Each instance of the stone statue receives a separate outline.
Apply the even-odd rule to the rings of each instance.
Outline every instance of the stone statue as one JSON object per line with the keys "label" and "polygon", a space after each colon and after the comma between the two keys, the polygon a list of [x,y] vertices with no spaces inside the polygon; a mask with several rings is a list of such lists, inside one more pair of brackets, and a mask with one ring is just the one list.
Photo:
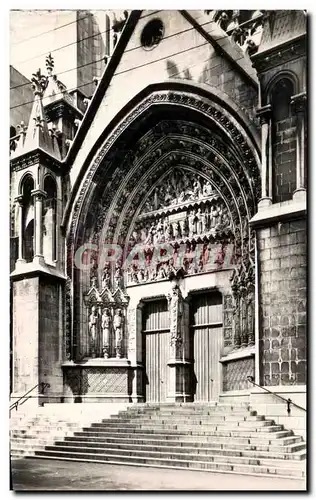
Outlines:
{"label": "stone statue", "polygon": [[144,281],[144,273],[142,269],[140,267],[137,274],[137,277],[139,283],[140,283]]}
{"label": "stone statue", "polygon": [[162,279],[166,278],[166,274],[164,269],[163,266],[160,266],[157,277],[157,279]]}
{"label": "stone statue", "polygon": [[201,185],[199,181],[197,180],[195,180],[193,184],[193,193],[194,199],[197,199],[201,197],[201,191],[202,193],[201,186]]}
{"label": "stone statue", "polygon": [[116,288],[120,288],[122,285],[122,273],[121,269],[119,265],[118,266],[117,264],[115,273],[114,278],[115,289]]}
{"label": "stone statue", "polygon": [[171,240],[173,236],[172,230],[172,226],[168,221],[167,224],[165,227],[165,239],[166,241],[170,241]]}
{"label": "stone statue", "polygon": [[154,236],[156,232],[155,224],[153,222],[152,224],[148,231],[147,237],[145,241],[145,244],[153,244],[154,238]]}
{"label": "stone statue", "polygon": [[181,203],[185,201],[185,198],[186,194],[184,190],[183,189],[180,193],[179,197],[178,198],[178,203]]}
{"label": "stone statue", "polygon": [[213,189],[211,183],[208,181],[207,180],[203,187],[203,196],[205,197],[209,196],[213,193]]}
{"label": "stone statue", "polygon": [[192,237],[195,233],[195,223],[196,217],[194,211],[191,211],[191,212],[188,217],[189,229],[189,237]]}
{"label": "stone statue", "polygon": [[98,280],[96,276],[92,276],[91,279],[91,287],[93,287],[97,289],[98,288],[98,284],[97,282]]}
{"label": "stone statue", "polygon": [[179,221],[180,231],[180,236],[182,239],[185,235],[185,221],[186,223],[185,219],[183,219]]}
{"label": "stone statue", "polygon": [[111,321],[111,317],[109,311],[109,309],[105,308],[103,312],[101,321],[102,333],[102,347],[104,358],[109,358],[110,354],[110,343]]}
{"label": "stone statue", "polygon": [[162,218],[160,218],[157,224],[155,232],[155,244],[156,242],[158,243],[162,241],[163,235],[164,226],[163,223]]}
{"label": "stone statue", "polygon": [[176,349],[182,344],[181,320],[183,313],[183,300],[182,295],[180,289],[178,285],[174,283],[172,287],[171,293],[167,295],[169,305],[170,325],[170,330],[171,336],[170,345]]}
{"label": "stone statue", "polygon": [[217,208],[212,205],[210,215],[210,223],[211,229],[215,228],[217,221],[217,217],[218,213]]}
{"label": "stone statue", "polygon": [[197,234],[202,234],[202,227],[201,212],[201,208],[199,208],[196,214],[196,230]]}
{"label": "stone statue", "polygon": [[102,289],[106,288],[110,288],[110,277],[109,266],[106,264],[104,268],[102,280]]}
{"label": "stone statue", "polygon": [[115,345],[116,357],[118,358],[122,357],[123,330],[123,320],[122,313],[121,309],[117,309],[115,313],[113,323],[115,338]]}
{"label": "stone statue", "polygon": [[179,224],[180,223],[176,222],[173,224],[174,234],[174,238],[177,239],[181,237],[179,228]]}
{"label": "stone statue", "polygon": [[89,317],[89,331],[90,339],[91,353],[92,357],[96,357],[96,351],[97,331],[97,326],[98,314],[96,308],[96,306],[92,306],[91,311],[91,313]]}
{"label": "stone statue", "polygon": [[172,201],[171,188],[170,184],[168,184],[167,187],[165,195],[164,200],[165,205],[168,206],[171,202]]}

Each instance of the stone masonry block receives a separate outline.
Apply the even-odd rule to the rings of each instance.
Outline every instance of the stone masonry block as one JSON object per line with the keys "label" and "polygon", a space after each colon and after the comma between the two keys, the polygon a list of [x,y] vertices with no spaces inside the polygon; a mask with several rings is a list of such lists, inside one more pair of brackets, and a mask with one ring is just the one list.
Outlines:
{"label": "stone masonry block", "polygon": [[270,249],[265,249],[261,251],[260,252],[260,261],[262,261],[269,260],[271,256],[271,254]]}
{"label": "stone masonry block", "polygon": [[263,239],[270,238],[270,228],[265,228],[258,231],[258,235],[260,239]]}

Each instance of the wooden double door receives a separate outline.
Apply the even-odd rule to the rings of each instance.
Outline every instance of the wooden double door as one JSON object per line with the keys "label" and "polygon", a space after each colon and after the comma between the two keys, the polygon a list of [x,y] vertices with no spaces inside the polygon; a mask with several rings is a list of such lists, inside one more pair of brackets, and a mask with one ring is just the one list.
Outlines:
{"label": "wooden double door", "polygon": [[144,376],[145,400],[149,402],[162,402],[166,400],[167,392],[167,374],[169,354],[169,317],[167,300],[160,300],[146,303],[143,312],[143,358],[145,370]]}
{"label": "wooden double door", "polygon": [[[222,298],[221,294],[213,292],[193,295],[190,305],[190,326],[189,339],[191,367],[190,376],[190,385],[192,392],[192,397],[194,401],[206,402],[216,400],[221,389],[221,366],[219,362],[222,345]],[[170,332],[168,308],[167,300],[159,300],[146,303],[143,309],[143,333],[144,391],[144,397],[147,402],[165,402],[167,395],[167,382],[170,341]]]}
{"label": "wooden double door", "polygon": [[222,367],[219,361],[221,354],[223,340],[222,325],[222,297],[220,293],[213,292],[200,294],[192,297],[190,316],[190,349],[192,356],[192,389],[194,401],[206,402],[216,400],[221,391],[222,381]]}

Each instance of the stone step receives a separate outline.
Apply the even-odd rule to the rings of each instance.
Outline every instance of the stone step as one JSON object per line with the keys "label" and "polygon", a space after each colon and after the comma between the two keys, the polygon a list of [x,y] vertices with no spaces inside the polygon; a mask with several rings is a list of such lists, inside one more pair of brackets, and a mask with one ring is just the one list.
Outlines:
{"label": "stone step", "polygon": [[[229,410],[212,408],[207,408],[205,409],[198,409],[194,410],[190,409],[166,410],[158,410],[154,409],[142,410],[132,410],[120,411],[117,416],[122,417],[129,416],[133,417],[136,415],[158,415],[167,416],[174,415],[174,416],[183,415],[235,415],[256,414],[256,411],[252,410],[248,411],[244,409],[233,410]],[[115,417],[116,415],[112,415]]]}
{"label": "stone step", "polygon": [[[118,418],[102,419],[101,423],[115,422],[116,423],[146,422],[151,423],[162,422],[160,423],[173,422],[188,422],[188,417],[180,416],[174,416],[144,415],[140,415],[133,418]],[[259,415],[254,416],[248,415],[244,416],[228,415],[215,415],[199,416],[193,415],[189,420],[190,424],[198,424],[212,422],[219,422],[252,421],[264,421],[266,417]]]}
{"label": "stone step", "polygon": [[181,426],[186,427],[194,425],[207,428],[216,426],[233,428],[238,427],[247,427],[251,428],[262,427],[268,427],[272,425],[276,425],[273,420],[243,420],[241,421],[237,420],[228,422],[224,420],[208,420],[204,422],[199,420],[164,420],[160,419],[155,421],[143,419],[141,420],[135,419],[124,422],[108,420],[101,422],[94,422],[89,426],[94,428],[113,427],[121,427],[123,424],[125,428],[154,427],[152,426],[158,427],[167,426],[171,428],[175,428]]}
{"label": "stone step", "polygon": [[[45,450],[60,452],[60,451],[77,453],[77,452],[98,454],[117,455],[135,457],[167,458],[176,460],[180,459],[181,460],[185,459],[189,461],[205,461],[254,465],[280,466],[284,465],[284,460],[279,460],[271,458],[261,458],[250,456],[246,456],[235,453],[229,454],[223,454],[222,450],[217,454],[212,451],[194,449],[189,452],[182,450],[173,451],[172,449],[164,450],[158,449],[153,451],[149,450],[119,448],[121,449],[102,448],[94,447],[87,450],[84,447],[59,445],[45,446]],[[296,467],[298,461],[291,461],[287,460],[285,465],[288,466],[288,462],[292,467]]]}
{"label": "stone step", "polygon": [[293,432],[292,431],[282,430],[268,433],[258,432],[250,432],[247,430],[240,429],[239,431],[223,430],[222,431],[216,430],[200,431],[196,430],[192,431],[174,430],[171,431],[162,429],[163,430],[155,429],[129,429],[123,428],[111,429],[100,431],[95,431],[95,429],[87,428],[85,429],[87,430],[75,431],[73,435],[92,436],[118,436],[131,433],[137,435],[159,435],[163,438],[168,435],[172,437],[177,435],[182,436],[201,436],[205,437],[209,436],[230,437],[240,437],[266,439],[277,439],[281,437],[285,437],[292,436]]}
{"label": "stone step", "polygon": [[119,454],[114,455],[76,452],[42,450],[44,451],[35,452],[34,457],[39,458],[70,459],[70,460],[77,459],[84,461],[104,462],[108,463],[136,465],[163,466],[167,467],[182,468],[196,470],[207,470],[217,472],[224,471],[240,473],[257,474],[272,474],[281,477],[304,477],[304,470],[295,468],[280,468],[278,465],[264,466],[245,464],[228,463],[194,460],[190,461],[186,460],[165,458],[134,456],[127,456]]}
{"label": "stone step", "polygon": [[[208,446],[198,447],[183,442],[176,445],[170,445],[170,443],[156,443],[155,445],[122,443],[109,443],[84,441],[86,442],[71,440],[73,441],[56,441],[53,446],[72,448],[72,447],[81,448],[87,448],[110,449],[152,451],[166,451],[172,453],[181,453],[190,454],[192,453],[211,455],[236,456],[258,458],[267,458],[285,460],[301,460],[306,458],[306,449],[297,453],[275,452],[269,452],[256,450],[234,449],[213,446],[213,447]],[[49,446],[45,449],[54,449]]]}
{"label": "stone step", "polygon": [[[270,421],[260,421],[256,422],[240,422],[232,423],[218,422],[196,425],[194,428],[194,432],[204,431],[205,432],[213,430],[241,431],[264,432],[270,432],[279,431],[284,429],[283,425],[277,425]],[[191,431],[193,426],[189,423],[181,423],[173,424],[168,422],[164,423],[159,422],[154,425],[150,423],[132,423],[124,424],[124,430],[133,432],[137,429],[148,430],[155,428],[155,430],[166,430],[170,431],[175,430]],[[101,432],[106,429],[112,429],[119,432],[123,429],[116,423],[109,422],[101,424],[93,424],[89,427],[83,427],[84,432],[89,430]]]}
{"label": "stone step", "polygon": [[104,438],[96,437],[90,437],[70,436],[65,438],[65,441],[90,442],[117,443],[143,444],[153,445],[162,444],[166,446],[183,446],[208,447],[211,445],[216,445],[222,448],[249,449],[264,451],[289,452],[301,450],[306,448],[306,444],[302,440],[300,436],[295,437],[290,444],[285,440],[289,438],[281,438],[270,442],[275,443],[279,443],[274,445],[265,440],[262,445],[257,439],[223,437],[213,436],[208,438],[192,436],[186,436],[183,441],[180,436],[169,436],[163,441],[160,436],[152,436],[144,438],[125,436],[120,435],[119,437],[108,437]]}

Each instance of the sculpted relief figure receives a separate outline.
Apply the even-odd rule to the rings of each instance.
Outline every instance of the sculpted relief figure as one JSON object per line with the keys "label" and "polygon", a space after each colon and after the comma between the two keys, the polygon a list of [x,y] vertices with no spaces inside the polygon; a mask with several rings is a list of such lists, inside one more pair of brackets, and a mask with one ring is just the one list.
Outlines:
{"label": "sculpted relief figure", "polygon": [[160,218],[158,222],[155,230],[154,239],[154,243],[158,243],[162,242],[163,236],[164,227],[162,218]]}
{"label": "sculpted relief figure", "polygon": [[121,309],[117,309],[114,316],[113,323],[115,338],[115,347],[116,357],[118,358],[122,357],[123,353],[122,351],[123,335],[123,318]]}
{"label": "sculpted relief figure", "polygon": [[209,196],[213,194],[213,189],[211,183],[208,181],[206,181],[203,187],[203,197],[205,197]]}
{"label": "sculpted relief figure", "polygon": [[106,264],[104,268],[102,280],[102,289],[106,288],[110,288],[110,275],[109,266]]}
{"label": "sculpted relief figure", "polygon": [[88,323],[89,328],[90,346],[92,358],[96,356],[97,332],[97,328],[98,314],[96,308],[96,306],[92,306],[91,311],[91,313],[89,317],[89,325]]}
{"label": "sculpted relief figure", "polygon": [[122,286],[122,273],[121,269],[119,265],[118,266],[117,264],[115,273],[114,278],[115,289],[116,288],[118,288]]}
{"label": "sculpted relief figure", "polygon": [[110,354],[110,342],[111,322],[111,318],[110,314],[109,309],[105,308],[102,315],[101,325],[102,329],[102,347],[104,358],[109,358]]}
{"label": "sculpted relief figure", "polygon": [[196,219],[195,212],[192,210],[189,215],[188,217],[189,231],[189,237],[193,237],[193,236],[195,233],[195,221]]}
{"label": "sculpted relief figure", "polygon": [[217,223],[217,218],[218,212],[217,208],[213,205],[212,205],[210,213],[210,223],[211,229],[214,229]]}
{"label": "sculpted relief figure", "polygon": [[154,236],[156,232],[155,224],[153,223],[150,227],[148,231],[147,237],[145,241],[145,244],[153,244],[154,240]]}

